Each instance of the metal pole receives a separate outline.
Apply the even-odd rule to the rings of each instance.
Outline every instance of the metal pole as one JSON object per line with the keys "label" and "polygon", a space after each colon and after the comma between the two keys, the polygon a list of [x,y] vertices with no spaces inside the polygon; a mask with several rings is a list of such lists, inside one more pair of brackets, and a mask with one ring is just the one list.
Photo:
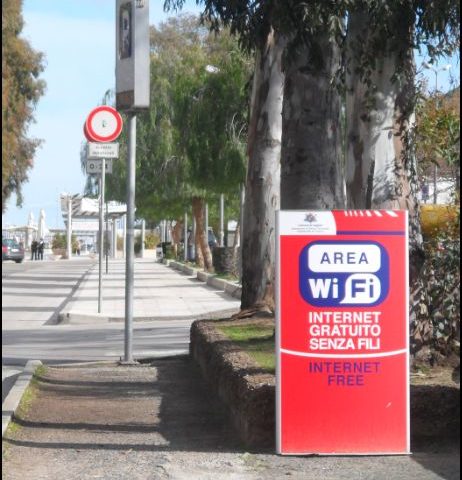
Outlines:
{"label": "metal pole", "polygon": [[122,255],[124,259],[125,257],[126,251],[126,247],[127,229],[127,218],[125,213],[123,216],[123,246]]}
{"label": "metal pole", "polygon": [[68,214],[67,235],[67,259],[69,260],[71,259],[72,251],[72,196],[70,195],[69,194],[67,198],[68,202]]}
{"label": "metal pole", "polygon": [[108,267],[109,249],[110,245],[109,240],[109,223],[108,206],[108,202],[106,202],[106,219],[105,240],[105,246],[106,266],[106,274],[108,274]]}
{"label": "metal pole", "polygon": [[126,252],[125,310],[125,329],[124,362],[133,362],[132,348],[133,338],[133,308],[134,286],[134,223],[136,172],[136,115],[130,113],[129,118],[128,159],[127,172],[127,229]]}
{"label": "metal pole", "polygon": [[145,242],[145,221],[143,218],[141,225],[141,258],[144,258]]}
{"label": "metal pole", "polygon": [[220,247],[224,247],[224,194],[220,194],[220,226],[219,239]]}
{"label": "metal pole", "polygon": [[103,266],[104,232],[104,202],[105,180],[105,159],[102,159],[102,168],[100,182],[100,192],[99,215],[99,267],[98,290],[98,313],[102,313],[102,272]]}
{"label": "metal pole", "polygon": [[188,260],[188,217],[187,212],[185,212],[184,217],[184,261],[187,262]]}
{"label": "metal pole", "polygon": [[116,259],[117,257],[117,220],[114,216],[112,224],[112,247],[113,245],[112,252],[112,258]]}

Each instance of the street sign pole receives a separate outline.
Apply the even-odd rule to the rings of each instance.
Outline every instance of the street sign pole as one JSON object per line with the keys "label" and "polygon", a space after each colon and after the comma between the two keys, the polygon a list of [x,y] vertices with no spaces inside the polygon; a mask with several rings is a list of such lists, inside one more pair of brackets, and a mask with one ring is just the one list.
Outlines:
{"label": "street sign pole", "polygon": [[106,232],[105,236],[106,240],[106,246],[105,250],[106,260],[106,274],[108,274],[108,267],[109,247],[109,223],[108,206],[108,202],[106,202],[106,227],[105,232]]}
{"label": "street sign pole", "polygon": [[102,164],[102,168],[100,180],[100,193],[99,216],[99,269],[98,292],[98,313],[102,313],[102,267],[103,259],[104,237],[104,203],[105,181],[105,161],[103,158]]}
{"label": "street sign pole", "polygon": [[133,308],[134,286],[134,221],[135,199],[136,163],[136,114],[129,114],[128,160],[127,171],[127,228],[126,251],[126,271],[125,294],[125,328],[124,361],[128,363],[133,363],[132,347],[133,339]]}

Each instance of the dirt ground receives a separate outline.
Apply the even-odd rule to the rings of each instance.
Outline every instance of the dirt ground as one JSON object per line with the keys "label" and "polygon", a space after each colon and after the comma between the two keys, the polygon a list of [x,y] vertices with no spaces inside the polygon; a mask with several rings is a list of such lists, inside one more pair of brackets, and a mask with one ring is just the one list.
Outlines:
{"label": "dirt ground", "polygon": [[92,479],[115,480],[167,479],[184,480],[237,480],[290,479],[303,480],[379,480],[383,479],[454,480],[460,478],[459,446],[457,441],[427,445],[414,451],[413,456],[373,457],[280,457],[270,451],[246,452],[232,430],[225,412],[205,385],[196,366],[188,356],[156,360],[151,363],[132,367],[110,364],[89,366],[51,367],[35,382],[35,396],[27,413],[18,416],[3,441],[3,480],[87,480]]}

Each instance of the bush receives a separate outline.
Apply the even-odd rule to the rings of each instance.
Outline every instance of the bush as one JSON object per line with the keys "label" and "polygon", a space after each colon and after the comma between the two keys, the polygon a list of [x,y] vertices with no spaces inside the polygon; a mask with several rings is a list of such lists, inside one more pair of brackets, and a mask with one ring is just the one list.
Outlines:
{"label": "bush", "polygon": [[158,235],[155,235],[157,234],[151,232],[147,232],[145,235],[145,248],[148,249],[155,249],[160,240]]}
{"label": "bush", "polygon": [[[66,249],[67,247],[67,236],[66,234],[56,233],[53,238],[51,246],[52,250],[59,250]],[[76,251],[79,246],[79,244],[75,235],[71,236],[72,247],[72,251]]]}
{"label": "bush", "polygon": [[424,347],[428,347],[439,356],[449,357],[453,354],[459,355],[460,349],[460,237],[449,231],[447,234],[425,244],[426,259],[421,272],[412,293],[411,314],[411,351],[415,354]]}
{"label": "bush", "polygon": [[53,238],[52,243],[52,248],[53,250],[64,249],[66,248],[67,242],[66,235],[64,234],[56,233]]}

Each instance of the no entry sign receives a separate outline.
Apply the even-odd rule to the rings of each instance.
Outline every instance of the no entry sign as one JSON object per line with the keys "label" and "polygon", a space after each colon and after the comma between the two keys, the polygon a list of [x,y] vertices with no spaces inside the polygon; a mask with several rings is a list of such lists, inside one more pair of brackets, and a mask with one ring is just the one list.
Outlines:
{"label": "no entry sign", "polygon": [[99,106],[91,111],[86,120],[84,128],[84,133],[87,139],[93,142],[113,142],[120,134],[122,132],[123,122],[121,115],[113,108],[109,106]]}
{"label": "no entry sign", "polygon": [[408,253],[407,211],[369,211],[279,211],[277,221],[277,433],[277,451],[284,454],[409,454],[408,301]]}

